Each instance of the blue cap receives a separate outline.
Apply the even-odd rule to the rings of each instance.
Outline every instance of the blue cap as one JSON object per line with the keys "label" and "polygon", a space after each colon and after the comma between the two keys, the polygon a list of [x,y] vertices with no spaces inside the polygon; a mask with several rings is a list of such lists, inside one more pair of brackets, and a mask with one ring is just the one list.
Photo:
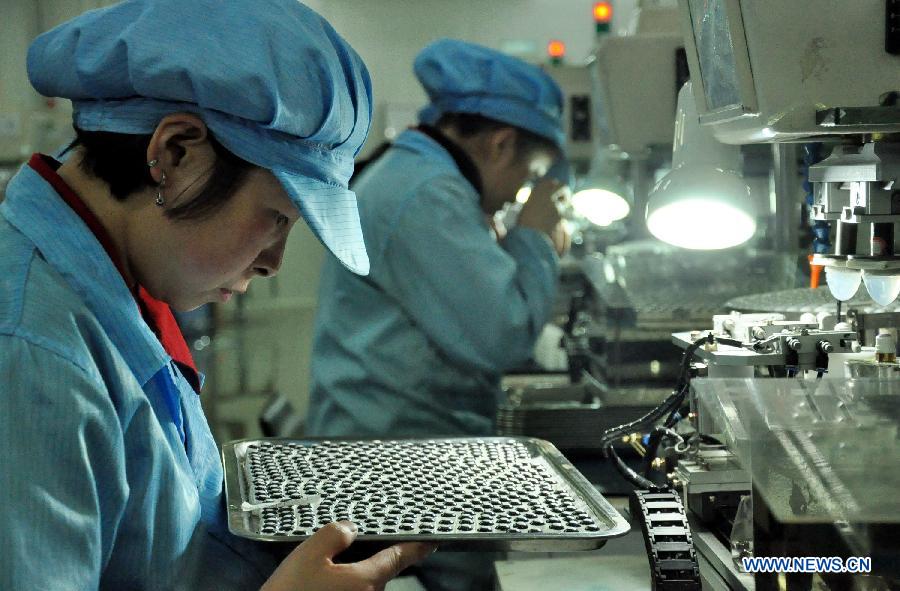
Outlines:
{"label": "blue cap", "polygon": [[419,112],[419,122],[434,125],[445,113],[466,113],[479,115],[527,130],[552,141],[561,151],[565,152],[565,137],[562,127],[562,92],[554,80],[538,67],[492,49],[459,40],[443,39],[430,44],[420,52],[415,61],[414,72],[426,91],[431,103]]}
{"label": "blue cap", "polygon": [[571,164],[565,157],[560,157],[552,164],[545,175],[547,177],[557,180],[564,185],[571,187],[574,187],[574,176]]}
{"label": "blue cap", "polygon": [[347,188],[355,158],[368,133],[372,111],[371,82],[362,60],[322,17],[295,0],[127,0],[104,9],[90,11],[38,37],[28,51],[27,67],[31,83],[40,94],[72,99],[74,123],[84,130],[140,134],[152,133],[163,116],[178,111],[197,112],[224,147],[248,162],[272,170],[317,237],[353,272],[368,274],[369,263],[360,226],[355,194]]}

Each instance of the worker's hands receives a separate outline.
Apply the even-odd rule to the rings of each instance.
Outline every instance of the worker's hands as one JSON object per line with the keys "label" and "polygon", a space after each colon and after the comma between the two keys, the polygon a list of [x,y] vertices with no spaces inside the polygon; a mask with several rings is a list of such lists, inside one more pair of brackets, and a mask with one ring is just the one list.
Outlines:
{"label": "worker's hands", "polygon": [[340,522],[327,525],[301,544],[285,558],[260,591],[382,591],[387,582],[397,576],[400,572],[431,554],[435,549],[434,545],[418,543],[401,543],[387,548],[367,559],[356,563],[338,564],[331,560],[350,546],[357,534],[356,526],[349,522]]}
{"label": "worker's hands", "polygon": [[569,251],[571,244],[571,234],[564,221],[561,220],[557,225],[550,237],[552,243],[558,255],[561,257]]}
{"label": "worker's hands", "polygon": [[568,198],[568,188],[555,179],[545,177],[535,184],[527,201],[523,206],[518,218],[517,225],[524,227],[528,227],[545,233],[551,240],[558,254],[562,256],[568,249],[570,245],[570,236],[562,221],[557,205],[560,201]]}
{"label": "worker's hands", "polygon": [[485,214],[485,220],[492,233],[496,241],[502,241],[505,237],[507,233],[507,227],[498,219],[496,214],[492,215]]}

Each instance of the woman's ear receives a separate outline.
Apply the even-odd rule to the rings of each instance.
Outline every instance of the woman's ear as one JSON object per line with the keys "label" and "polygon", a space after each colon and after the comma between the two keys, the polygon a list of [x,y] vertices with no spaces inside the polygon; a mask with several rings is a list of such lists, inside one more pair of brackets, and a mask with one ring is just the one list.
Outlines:
{"label": "woman's ear", "polygon": [[151,138],[147,151],[147,162],[157,163],[149,169],[156,183],[160,181],[163,172],[170,176],[182,171],[189,176],[209,169],[215,160],[215,153],[208,140],[208,128],[200,117],[191,113],[174,113],[164,117],[157,126]]}
{"label": "woman's ear", "polygon": [[486,134],[486,143],[485,147],[486,153],[491,162],[501,167],[509,166],[517,157],[516,144],[517,134],[515,129],[511,127],[501,127]]}

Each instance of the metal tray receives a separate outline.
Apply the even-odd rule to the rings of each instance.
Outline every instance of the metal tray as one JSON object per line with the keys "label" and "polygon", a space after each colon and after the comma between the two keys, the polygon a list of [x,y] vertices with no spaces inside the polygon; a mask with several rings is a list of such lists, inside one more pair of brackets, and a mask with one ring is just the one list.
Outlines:
{"label": "metal tray", "polygon": [[248,439],[231,442],[222,447],[229,525],[233,534],[252,539],[271,541],[302,541],[328,522],[349,519],[359,526],[358,542],[433,541],[446,550],[574,551],[600,548],[608,538],[624,535],[630,526],[603,497],[549,442],[531,438],[488,437],[415,440],[375,440],[359,441],[325,440]]}

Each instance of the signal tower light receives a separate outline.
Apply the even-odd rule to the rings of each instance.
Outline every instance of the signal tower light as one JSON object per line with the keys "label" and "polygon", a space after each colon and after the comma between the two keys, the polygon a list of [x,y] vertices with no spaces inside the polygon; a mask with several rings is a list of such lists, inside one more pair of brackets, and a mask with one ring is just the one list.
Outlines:
{"label": "signal tower light", "polygon": [[610,29],[610,24],[613,13],[612,3],[609,1],[604,0],[604,1],[595,2],[593,6],[593,16],[595,23],[597,34],[608,33]]}
{"label": "signal tower light", "polygon": [[548,42],[547,49],[547,53],[554,65],[559,65],[564,59],[566,51],[566,47],[563,41],[554,39]]}

